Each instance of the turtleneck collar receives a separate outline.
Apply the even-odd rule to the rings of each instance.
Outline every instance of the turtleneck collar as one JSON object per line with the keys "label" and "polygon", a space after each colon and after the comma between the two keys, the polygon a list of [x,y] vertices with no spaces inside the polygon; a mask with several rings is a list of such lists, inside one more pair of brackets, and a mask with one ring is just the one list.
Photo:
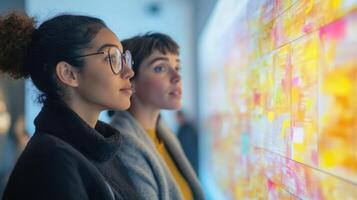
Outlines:
{"label": "turtleneck collar", "polygon": [[63,102],[54,100],[47,99],[41,111],[36,118],[34,122],[37,134],[42,134],[42,132],[53,135],[61,139],[70,144],[80,152],[95,162],[103,162],[108,160],[113,157],[119,148],[121,140],[121,136],[119,132],[104,122],[98,121],[94,129],[92,128],[81,118]]}

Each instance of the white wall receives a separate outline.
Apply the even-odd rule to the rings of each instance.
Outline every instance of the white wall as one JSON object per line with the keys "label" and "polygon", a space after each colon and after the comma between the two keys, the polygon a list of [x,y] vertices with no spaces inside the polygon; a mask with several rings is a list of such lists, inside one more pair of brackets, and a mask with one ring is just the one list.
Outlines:
{"label": "white wall", "polygon": [[[107,0],[103,1],[95,0],[45,0],[27,0],[25,3],[25,9],[29,15],[38,17],[38,21],[40,22],[60,13],[68,13],[83,14],[98,17],[105,21],[110,28],[115,32],[120,39],[124,39],[132,36],[150,31],[159,31],[167,34],[177,41],[181,48],[181,57],[184,92],[183,97],[183,107],[191,116],[194,111],[194,75],[193,71],[194,47],[195,43],[194,39],[193,20],[194,14],[193,1],[187,0]],[[25,103],[26,127],[30,133],[34,133],[33,120],[39,111],[40,106],[35,104],[33,100],[37,96],[32,87],[30,82],[27,82],[26,98]],[[154,2],[161,4],[161,12],[153,16],[148,9],[148,5]],[[172,112],[163,112],[164,117],[172,128],[176,128]]]}

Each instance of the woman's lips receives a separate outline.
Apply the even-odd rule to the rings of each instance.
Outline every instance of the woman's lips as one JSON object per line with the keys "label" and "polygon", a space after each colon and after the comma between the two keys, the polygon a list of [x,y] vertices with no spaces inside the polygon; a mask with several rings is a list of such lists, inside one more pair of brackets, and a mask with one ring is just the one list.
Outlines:
{"label": "woman's lips", "polygon": [[131,96],[133,92],[132,88],[130,87],[126,87],[128,88],[124,88],[120,89],[120,92],[124,93],[126,95]]}
{"label": "woman's lips", "polygon": [[171,96],[177,97],[181,97],[182,93],[183,92],[179,89],[178,89],[176,90],[175,90],[169,93]]}

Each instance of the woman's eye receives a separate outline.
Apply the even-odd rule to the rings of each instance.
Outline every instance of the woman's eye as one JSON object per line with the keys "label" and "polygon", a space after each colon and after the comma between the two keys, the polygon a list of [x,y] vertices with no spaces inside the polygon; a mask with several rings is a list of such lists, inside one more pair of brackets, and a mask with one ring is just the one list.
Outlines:
{"label": "woman's eye", "polygon": [[112,55],[110,56],[113,63],[115,63],[117,61],[117,57],[114,55]]}
{"label": "woman's eye", "polygon": [[158,73],[165,72],[166,71],[166,67],[162,66],[158,66],[154,67],[154,72]]}

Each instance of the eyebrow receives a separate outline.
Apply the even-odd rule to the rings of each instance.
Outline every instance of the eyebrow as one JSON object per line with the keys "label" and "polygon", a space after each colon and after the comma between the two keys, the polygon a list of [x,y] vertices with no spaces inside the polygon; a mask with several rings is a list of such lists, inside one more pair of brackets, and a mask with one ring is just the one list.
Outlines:
{"label": "eyebrow", "polygon": [[117,45],[108,43],[107,44],[103,44],[100,48],[98,48],[97,52],[103,51],[103,49],[110,47],[114,47],[118,48],[121,53],[122,53],[121,50]]}
{"label": "eyebrow", "polygon": [[[159,57],[158,57],[149,62],[149,65],[151,65],[157,61],[163,60],[164,61],[169,61],[169,59],[167,57],[161,56]],[[180,63],[180,59],[176,59],[177,62]]]}

